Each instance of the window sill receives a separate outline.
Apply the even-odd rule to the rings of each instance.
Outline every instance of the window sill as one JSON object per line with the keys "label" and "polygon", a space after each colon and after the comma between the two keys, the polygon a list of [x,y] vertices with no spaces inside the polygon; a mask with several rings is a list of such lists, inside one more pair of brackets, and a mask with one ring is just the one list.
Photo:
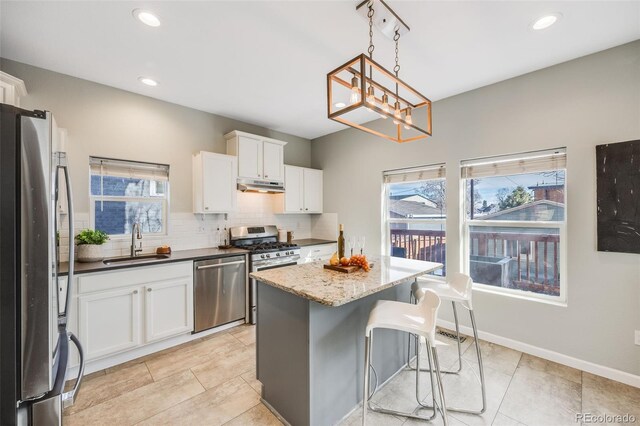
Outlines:
{"label": "window sill", "polygon": [[524,294],[519,294],[506,290],[498,290],[493,286],[483,284],[475,283],[473,285],[473,291],[476,291],[489,294],[518,299],[533,302],[541,303],[564,308],[568,307],[566,300],[561,300],[559,297],[558,300],[553,300],[549,298],[532,296]]}

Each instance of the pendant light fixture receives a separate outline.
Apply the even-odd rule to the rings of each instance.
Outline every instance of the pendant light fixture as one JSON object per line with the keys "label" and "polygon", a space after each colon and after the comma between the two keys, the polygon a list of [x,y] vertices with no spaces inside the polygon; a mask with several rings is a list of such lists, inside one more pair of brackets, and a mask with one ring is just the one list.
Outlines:
{"label": "pendant light fixture", "polygon": [[[368,54],[361,54],[327,74],[328,106],[328,118],[369,133],[400,143],[423,139],[432,135],[432,102],[399,78],[399,38],[411,30],[383,0],[365,0],[356,7],[358,13],[365,15],[369,24],[369,41]],[[395,42],[395,65],[392,73],[373,60],[374,47],[373,40],[373,29],[374,25],[386,36]],[[373,119],[363,111],[376,112],[383,120]],[[346,102],[348,96],[349,104],[343,108],[336,108],[334,103]]]}

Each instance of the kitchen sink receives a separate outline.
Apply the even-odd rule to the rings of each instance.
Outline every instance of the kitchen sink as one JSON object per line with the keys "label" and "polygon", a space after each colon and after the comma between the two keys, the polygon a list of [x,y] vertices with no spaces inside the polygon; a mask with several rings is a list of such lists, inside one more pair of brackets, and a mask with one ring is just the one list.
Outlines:
{"label": "kitchen sink", "polygon": [[161,260],[170,258],[170,255],[166,254],[153,254],[149,255],[142,255],[134,257],[122,257],[106,259],[102,262],[106,265],[133,263],[147,262],[157,260]]}

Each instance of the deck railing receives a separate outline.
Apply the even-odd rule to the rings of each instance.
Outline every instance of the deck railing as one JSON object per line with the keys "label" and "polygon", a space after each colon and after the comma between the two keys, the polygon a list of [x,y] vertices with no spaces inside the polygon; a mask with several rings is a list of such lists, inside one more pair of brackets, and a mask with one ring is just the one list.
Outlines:
{"label": "deck railing", "polygon": [[[510,233],[486,231],[471,231],[470,236],[470,253],[472,262],[476,258],[480,258],[485,261],[509,259],[509,268],[504,273],[508,274],[504,281],[508,287],[519,288],[541,293],[554,294],[559,294],[559,235],[540,233]],[[445,263],[446,253],[446,237],[444,231],[428,230],[392,229],[391,234],[392,254],[406,258]]]}

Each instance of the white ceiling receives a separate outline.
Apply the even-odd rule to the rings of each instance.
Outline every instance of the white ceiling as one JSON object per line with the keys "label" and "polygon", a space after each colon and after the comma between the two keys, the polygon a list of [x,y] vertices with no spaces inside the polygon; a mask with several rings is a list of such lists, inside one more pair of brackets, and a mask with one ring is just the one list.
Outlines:
{"label": "white ceiling", "polygon": [[[0,5],[0,56],[205,111],[237,119],[308,138],[315,138],[345,127],[326,118],[326,73],[367,49],[369,25],[355,11],[356,1],[224,1],[194,2],[162,1],[114,2],[2,1]],[[440,99],[618,45],[640,38],[640,1],[396,1],[388,1],[412,30],[400,43],[401,78],[433,100]],[[393,64],[393,44],[377,32],[375,59],[391,69]],[[163,22],[159,28],[147,27],[133,18],[130,11],[138,7],[154,11]],[[564,17],[548,30],[535,32],[528,27],[536,17],[559,11]],[[144,86],[136,80],[140,75],[158,79],[160,86],[153,88]]]}

